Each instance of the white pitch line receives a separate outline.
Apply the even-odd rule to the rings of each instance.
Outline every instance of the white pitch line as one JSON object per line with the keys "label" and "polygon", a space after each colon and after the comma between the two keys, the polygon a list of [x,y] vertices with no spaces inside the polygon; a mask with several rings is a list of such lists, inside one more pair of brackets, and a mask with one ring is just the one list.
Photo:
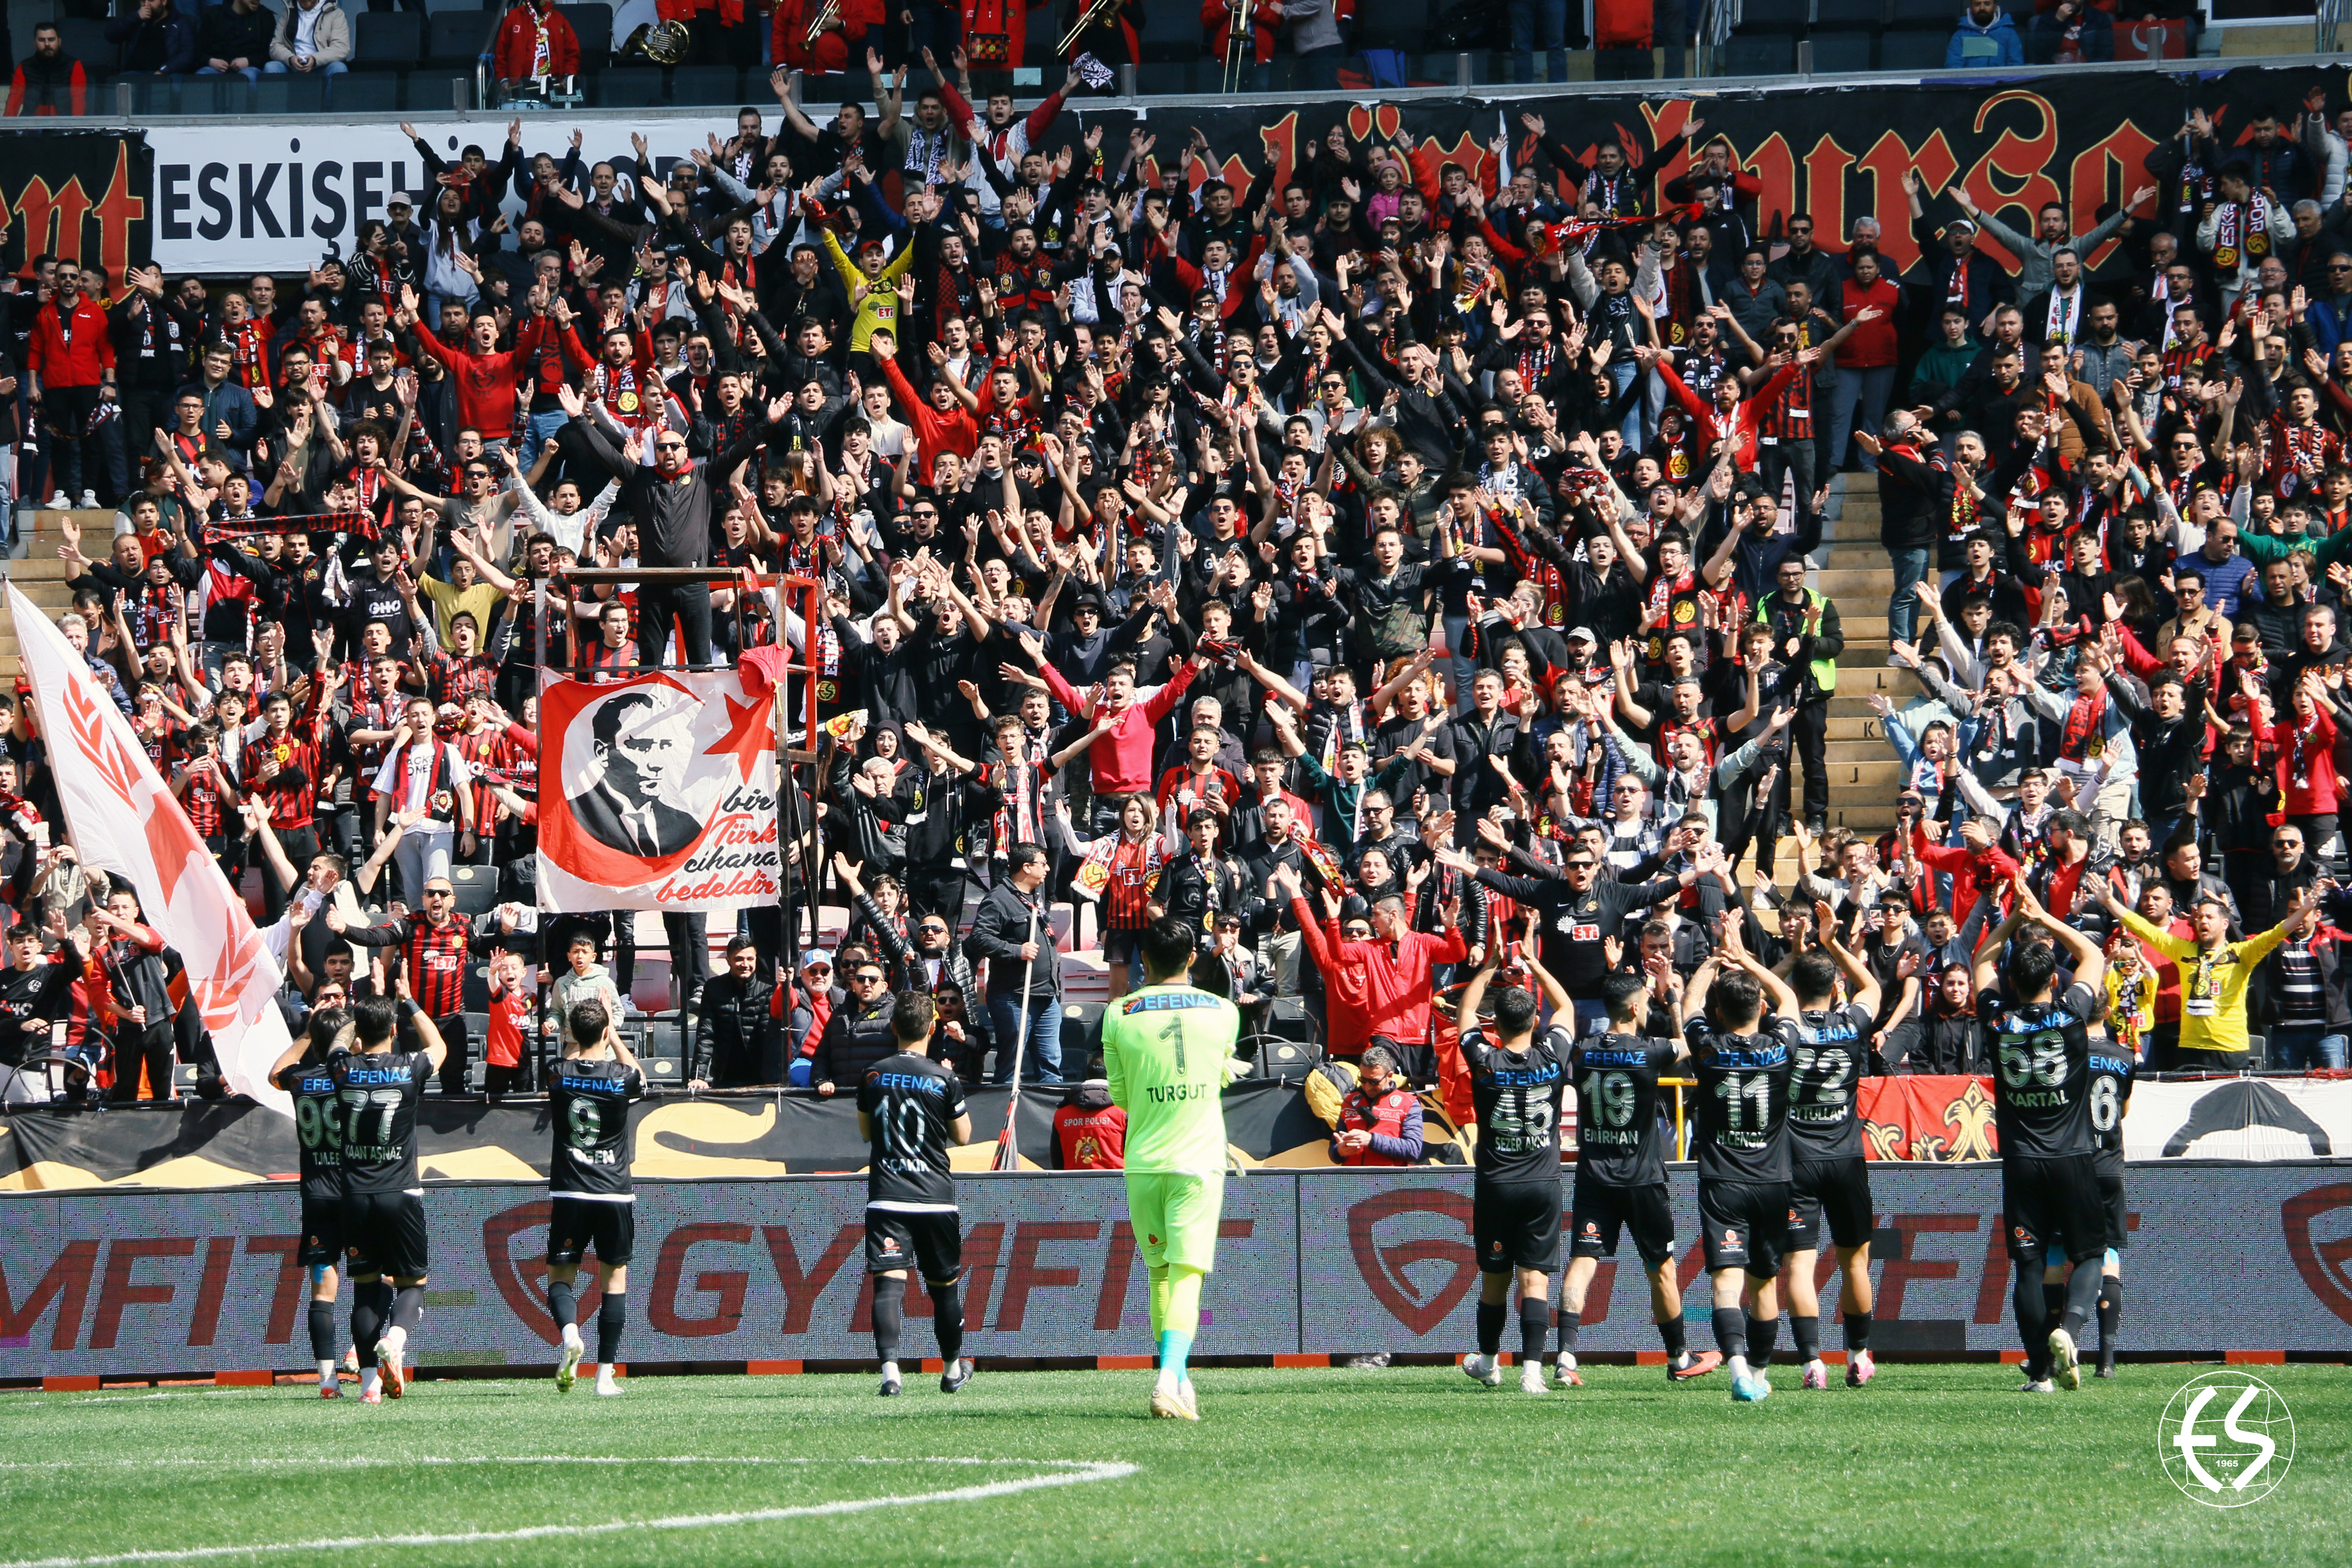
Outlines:
{"label": "white pitch line", "polygon": [[[583,1525],[550,1524],[507,1531],[481,1531],[429,1534],[329,1538],[302,1542],[150,1551],[79,1557],[62,1557],[0,1563],[0,1568],[98,1568],[119,1563],[199,1561],[240,1556],[392,1547],[424,1547],[615,1535],[636,1531],[689,1531],[803,1518],[839,1516],[887,1508],[941,1502],[983,1500],[1028,1491],[1124,1479],[1139,1468],[1124,1461],[962,1460],[970,1464],[1021,1464],[1054,1468],[1054,1473],[936,1491],[726,1513],[672,1516]],[[887,1460],[858,1460],[864,1463],[891,1463]]]}
{"label": "white pitch line", "polygon": [[321,1460],[297,1457],[160,1457],[91,1460],[0,1461],[0,1471],[181,1467],[279,1466],[296,1463],[308,1469],[432,1466],[515,1465],[834,1465],[1022,1466],[1077,1464],[1082,1462],[960,1457],[845,1457],[834,1458],[781,1456],[678,1456],[658,1457],[569,1455],[490,1456],[392,1458],[353,1457]]}

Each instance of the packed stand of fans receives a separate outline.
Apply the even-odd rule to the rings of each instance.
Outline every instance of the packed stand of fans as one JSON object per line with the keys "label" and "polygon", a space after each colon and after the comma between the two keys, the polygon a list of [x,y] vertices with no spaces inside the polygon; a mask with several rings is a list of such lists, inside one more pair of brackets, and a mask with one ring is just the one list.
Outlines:
{"label": "packed stand of fans", "polygon": [[[1229,186],[1200,136],[1058,132],[1061,93],[1024,113],[926,63],[869,111],[741,113],[733,139],[584,164],[577,138],[420,158],[436,180],[303,279],[218,287],[31,258],[12,304],[25,494],[120,509],[111,539],[65,530],[75,607],[62,621],[234,881],[252,874],[296,1021],[323,1000],[404,985],[452,1042],[444,1088],[529,1089],[540,994],[634,1006],[631,917],[532,917],[539,665],[594,679],[788,642],[814,675],[820,761],[798,771],[783,907],[745,910],[715,975],[703,916],[665,917],[694,1084],[843,1086],[889,1050],[893,992],[931,993],[958,1071],[1069,1079],[1055,903],[1070,899],[1118,996],[1135,983],[1139,931],[1164,913],[1194,924],[1207,976],[1267,1031],[1310,1019],[1331,1052],[1425,1083],[1453,1024],[1442,998],[1491,953],[1530,942],[1591,1031],[1612,969],[1674,994],[1732,921],[1767,964],[1828,944],[1878,977],[1873,1071],[1979,1069],[1969,961],[2021,868],[2051,910],[2105,930],[2125,904],[2165,931],[2260,932],[2337,854],[2338,597],[2351,569],[2352,278],[2342,116],[2191,123],[2148,161],[2156,183],[2080,236],[2053,205],[2026,232],[1914,183],[1908,212],[1858,218],[1832,255],[1805,213],[1758,212],[1759,182],[1694,118],[1687,173],[1657,181],[1672,153],[1532,115],[1508,177],[1331,131],[1287,178]],[[5,995],[27,1045],[57,1024],[118,1096],[167,1063],[170,958],[135,905],[74,865],[21,694],[0,784],[17,932]],[[1925,693],[1882,717],[1906,780],[1893,832],[1832,834],[1825,744],[1844,642],[1839,607],[1806,583],[1836,472],[1876,470],[1895,650]],[[2158,1065],[2245,1065],[2248,1036],[2212,1024],[2210,963],[2116,937],[2118,1027]],[[2343,1065],[2347,1013],[2332,925],[2305,921],[2263,962],[2254,997],[2278,1063]],[[583,566],[743,570],[718,585],[574,584]],[[812,884],[851,916],[835,951],[802,924]],[[495,876],[497,908],[460,913],[451,869]],[[1927,257],[1900,270],[1881,255],[1882,224],[1907,223]],[[813,624],[776,595],[778,574],[822,585]],[[1984,233],[2022,258],[2014,277],[1975,249]]]}

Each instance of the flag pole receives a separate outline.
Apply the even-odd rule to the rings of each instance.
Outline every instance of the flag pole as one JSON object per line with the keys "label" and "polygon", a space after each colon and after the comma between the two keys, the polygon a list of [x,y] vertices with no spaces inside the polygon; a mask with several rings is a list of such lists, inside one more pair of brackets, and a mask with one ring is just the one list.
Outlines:
{"label": "flag pole", "polygon": [[[1024,960],[1022,997],[1018,1012],[1017,1034],[1014,1046],[1005,1121],[1001,1132],[992,1169],[1017,1170],[1019,1162],[1015,1129],[1022,1089],[1022,1076],[1030,1005],[1029,978],[1035,960]],[[1034,945],[1037,940],[1038,907],[1032,903],[1026,945]]]}

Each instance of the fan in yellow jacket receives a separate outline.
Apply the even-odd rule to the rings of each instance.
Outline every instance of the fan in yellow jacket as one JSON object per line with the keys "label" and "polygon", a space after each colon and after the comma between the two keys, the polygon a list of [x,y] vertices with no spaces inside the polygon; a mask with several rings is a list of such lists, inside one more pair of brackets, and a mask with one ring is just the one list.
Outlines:
{"label": "fan in yellow jacket", "polygon": [[[2116,898],[2113,887],[2102,879],[2099,889],[2110,913],[2156,952],[2175,962],[2180,974],[2181,1012],[2177,1062],[2164,1065],[2192,1070],[2200,1066],[2239,1067],[2251,1046],[2246,1014],[2246,991],[2257,966],[2284,938],[2288,926],[2299,918],[2314,897],[2310,889],[2300,889],[2286,908],[2286,919],[2275,927],[2232,944],[2228,939],[2229,911],[2216,900],[2200,900],[2189,911],[2192,937],[2178,938],[2138,915]],[[2207,1057],[2231,1059],[2208,1062]]]}
{"label": "fan in yellow jacket", "polygon": [[902,302],[898,285],[915,256],[912,243],[902,245],[896,257],[885,260],[888,247],[878,236],[862,240],[856,263],[853,263],[830,228],[819,229],[827,254],[856,306],[848,348],[853,355],[867,353],[871,334],[878,327],[897,336]]}

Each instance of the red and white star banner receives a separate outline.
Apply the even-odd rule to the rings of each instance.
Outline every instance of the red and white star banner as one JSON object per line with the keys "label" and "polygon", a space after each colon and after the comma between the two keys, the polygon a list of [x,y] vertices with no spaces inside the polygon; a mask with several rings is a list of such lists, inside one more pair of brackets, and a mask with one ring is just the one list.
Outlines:
{"label": "red and white star banner", "polygon": [[273,998],[284,982],[247,913],[118,709],[58,628],[12,582],[9,606],[68,830],[84,864],[127,879],[138,893],[144,918],[183,958],[192,994],[211,1034],[227,1087],[290,1117],[289,1098],[266,1082],[266,1073],[289,1043],[288,1030]]}
{"label": "red and white star banner", "polygon": [[748,698],[739,673],[654,672],[608,684],[541,676],[538,906],[548,912],[646,910],[680,912],[777,902],[782,888],[777,816],[774,703],[770,694]]}

